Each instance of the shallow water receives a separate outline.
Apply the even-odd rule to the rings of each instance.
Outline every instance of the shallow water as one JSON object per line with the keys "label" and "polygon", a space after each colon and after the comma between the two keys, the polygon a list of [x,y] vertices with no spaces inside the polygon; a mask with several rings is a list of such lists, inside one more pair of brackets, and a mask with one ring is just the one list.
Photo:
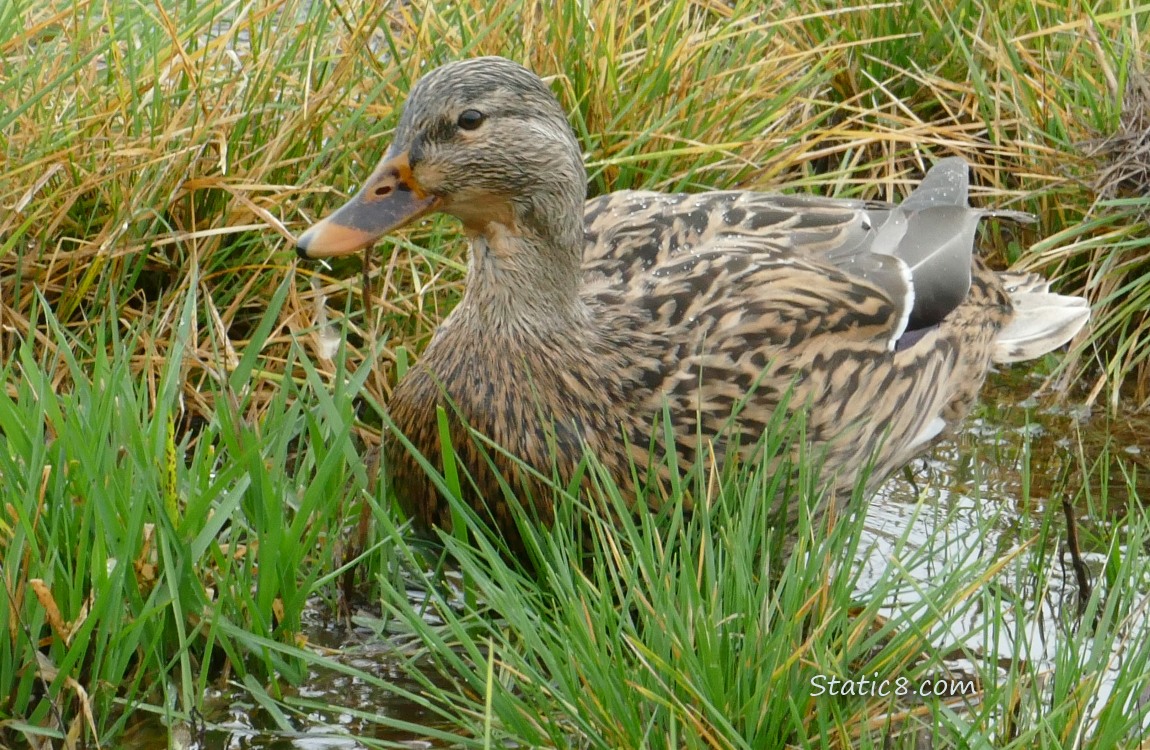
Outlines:
{"label": "shallow water", "polygon": [[328,669],[312,670],[304,683],[283,692],[293,705],[344,706],[345,711],[316,708],[285,716],[290,727],[279,726],[274,718],[253,701],[248,690],[240,685],[234,690],[213,690],[206,696],[204,709],[195,726],[180,726],[171,739],[161,722],[145,718],[120,742],[120,748],[149,748],[168,747],[189,750],[257,749],[264,750],[347,750],[367,747],[358,737],[415,749],[450,747],[447,743],[426,740],[421,732],[390,730],[371,717],[384,717],[423,727],[436,727],[438,717],[417,702],[403,699],[396,692],[405,690],[417,694],[423,689],[400,667],[401,652],[395,644],[378,642],[374,629],[333,623],[319,614],[325,606],[317,603],[310,622],[304,623],[304,634],[313,648],[330,651],[330,660],[373,675],[392,686],[387,690],[350,675]]}
{"label": "shallow water", "polygon": [[[884,605],[888,617],[919,601],[918,588],[957,566],[985,558],[987,566],[1009,555],[1034,535],[1049,505],[1060,506],[1062,498],[1051,496],[1064,475],[1073,489],[1081,485],[1080,454],[1092,461],[1105,447],[1127,467],[1138,467],[1138,496],[1150,499],[1150,446],[1145,438],[1150,420],[1130,418],[1109,420],[1072,408],[1028,408],[1041,381],[1017,371],[994,374],[983,393],[984,406],[961,433],[912,465],[913,483],[900,474],[888,482],[869,505],[860,556],[858,590],[864,592],[893,567],[905,582]],[[247,689],[216,693],[208,698],[202,725],[182,734],[198,740],[176,743],[187,748],[365,748],[356,735],[416,748],[448,747],[451,743],[429,740],[419,732],[388,731],[362,715],[384,715],[420,726],[436,727],[436,716],[421,705],[350,676],[325,670],[313,672],[303,684],[291,690],[292,696],[317,705],[346,706],[347,711],[313,710],[287,717],[291,728],[283,728],[252,702]],[[1017,605],[1007,628],[990,629],[973,606],[948,629],[932,638],[954,676],[977,674],[973,661],[993,664],[1014,651],[1004,637],[1026,639],[1026,658],[1032,673],[1049,673],[1063,607],[1076,607],[1078,589],[1067,557],[1052,558],[1043,589],[1007,591],[1002,595]],[[304,634],[315,647],[332,649],[336,660],[375,675],[418,695],[420,688],[397,665],[402,646],[375,641],[372,629],[328,623],[318,607]],[[1084,507],[1078,507],[1085,558],[1096,580],[1103,551],[1090,548],[1091,539],[1106,539],[1107,521],[1088,517]],[[168,744],[165,729],[148,721],[124,747],[156,747]],[[1127,492],[1117,469],[1110,490],[1112,512],[1124,509]],[[1030,487],[1024,486],[1021,464],[1029,439]],[[1105,686],[1094,705],[1105,699]]]}
{"label": "shallow water", "polygon": [[[1106,489],[1109,505],[1098,508],[1099,487],[1089,492],[1097,517],[1091,517],[1084,506],[1085,494],[1071,497],[1090,585],[1099,585],[1114,518],[1126,512],[1131,486],[1140,498],[1150,498],[1146,418],[1094,419],[1082,408],[1033,409],[1027,392],[1039,386],[1036,379],[1013,372],[994,376],[982,396],[987,405],[956,439],[943,444],[915,466],[914,482],[925,489],[918,491],[904,476],[893,477],[870,503],[864,530],[857,591],[866,592],[896,565],[895,579],[905,581],[879,610],[888,618],[921,602],[920,592],[959,569],[989,570],[1001,562],[1032,560],[1022,549],[1043,539],[1040,530],[1044,516],[1053,513],[1056,532],[1046,543],[1057,546],[1057,554],[1044,556],[1045,570],[1005,575],[995,581],[998,609],[991,614],[976,604],[961,610],[953,623],[930,636],[934,653],[940,654],[948,677],[980,677],[1004,677],[1018,654],[1023,668],[1043,684],[1053,676],[1057,642],[1073,636],[1065,630],[1079,621],[1080,589],[1066,541],[1063,493],[1083,487],[1082,461],[1091,466],[1108,448],[1111,480]],[[1126,638],[1120,636],[1098,689],[1083,708],[1092,715],[1104,706],[1116,680]],[[1150,592],[1143,592],[1123,630],[1130,637],[1143,637],[1150,622]],[[1022,461],[1030,460],[1029,484],[1023,481]],[[1140,702],[1150,702],[1150,692],[1144,692]],[[1029,440],[1029,457],[1021,447]],[[1098,469],[1088,473],[1097,482]]]}

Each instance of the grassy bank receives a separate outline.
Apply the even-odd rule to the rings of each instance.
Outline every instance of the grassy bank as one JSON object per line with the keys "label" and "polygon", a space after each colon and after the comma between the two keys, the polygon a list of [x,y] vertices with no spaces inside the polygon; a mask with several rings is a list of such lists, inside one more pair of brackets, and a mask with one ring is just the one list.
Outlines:
{"label": "grassy bank", "polygon": [[[978,699],[952,705],[809,695],[814,675],[933,676],[941,667],[930,636],[971,609],[1004,610],[1013,585],[1041,588],[1058,533],[1052,510],[999,565],[959,560],[911,610],[894,616],[882,606],[901,585],[897,567],[859,603],[844,552],[860,537],[855,519],[812,534],[807,560],[784,571],[758,550],[764,518],[757,498],[770,477],[716,477],[717,511],[655,528],[599,525],[589,574],[573,562],[584,550],[561,534],[539,538],[542,573],[529,578],[486,549],[449,539],[466,581],[461,594],[426,577],[424,559],[379,486],[372,459],[397,362],[421,347],[459,295],[465,244],[448,221],[431,222],[360,267],[295,266],[288,238],[339,202],[381,155],[405,94],[421,68],[466,55],[504,53],[549,76],[584,144],[593,190],[758,187],[897,200],[934,158],[958,153],[973,163],[977,202],[1035,211],[1038,229],[991,228],[985,239],[996,259],[1059,275],[1061,291],[1085,290],[1097,307],[1093,333],[1065,359],[1064,381],[1084,385],[1072,397],[1140,407],[1150,396],[1144,207],[1135,179],[1103,167],[1138,164],[1145,8],[1113,2],[1102,6],[912,2],[833,11],[805,1],[785,15],[759,13],[757,3],[562,3],[553,11],[510,0],[478,4],[253,2],[157,3],[9,0],[0,9],[0,352],[4,389],[0,394],[0,561],[6,600],[0,620],[0,743],[41,736],[111,744],[144,713],[189,727],[211,688],[231,684],[285,731],[313,707],[286,688],[312,668],[336,669],[389,690],[389,681],[301,641],[301,615],[308,606],[338,611],[342,592],[379,602],[379,635],[396,640],[398,664],[432,664],[443,674],[410,698],[434,715],[471,745],[762,747],[778,743],[877,744],[919,721],[946,738],[983,736],[1017,747],[1131,739],[1142,717],[1127,705],[1147,681],[1139,592],[1150,571],[1136,554],[1149,532],[1130,482],[1132,517],[1100,551],[1104,575],[1077,630],[1060,640],[1050,681],[1028,672],[1022,653],[1002,672],[987,662]],[[1117,689],[1097,707],[1090,700],[1117,644],[1129,642]],[[418,731],[388,713],[354,705],[364,726]],[[1081,466],[1095,498],[1109,462]],[[1090,140],[1128,133],[1091,156]]]}

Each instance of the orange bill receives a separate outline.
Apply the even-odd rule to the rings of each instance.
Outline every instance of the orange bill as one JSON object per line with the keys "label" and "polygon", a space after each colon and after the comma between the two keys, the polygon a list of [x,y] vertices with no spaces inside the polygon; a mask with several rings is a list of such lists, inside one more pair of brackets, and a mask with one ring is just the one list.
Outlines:
{"label": "orange bill", "polygon": [[441,198],[425,193],[413,176],[406,151],[397,153],[390,150],[357,194],[332,214],[312,226],[297,239],[297,252],[301,258],[314,259],[351,254],[371,245],[383,235],[432,211],[440,204]]}

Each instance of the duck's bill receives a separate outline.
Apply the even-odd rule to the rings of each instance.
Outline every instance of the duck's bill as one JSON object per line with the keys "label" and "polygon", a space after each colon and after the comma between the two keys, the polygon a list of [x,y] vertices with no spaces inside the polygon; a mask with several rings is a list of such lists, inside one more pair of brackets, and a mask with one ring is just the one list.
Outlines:
{"label": "duck's bill", "polygon": [[333,257],[354,253],[371,245],[383,235],[412,221],[434,210],[441,203],[438,197],[425,193],[412,175],[406,152],[396,154],[390,151],[356,195],[332,214],[312,226],[297,239],[297,251],[300,257],[310,259]]}

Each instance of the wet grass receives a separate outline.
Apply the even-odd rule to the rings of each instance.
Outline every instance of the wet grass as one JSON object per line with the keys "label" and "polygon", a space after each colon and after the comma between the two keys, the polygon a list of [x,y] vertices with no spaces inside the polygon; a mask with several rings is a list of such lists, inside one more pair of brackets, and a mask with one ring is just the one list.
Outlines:
{"label": "wet grass", "polygon": [[[763,539],[766,491],[777,477],[698,466],[696,494],[717,500],[708,512],[610,524],[620,500],[605,477],[595,498],[575,498],[593,522],[536,535],[537,576],[510,565],[481,540],[444,539],[465,581],[454,589],[434,574],[439,558],[407,533],[371,462],[398,362],[418,350],[460,294],[464,243],[448,222],[428,222],[359,276],[355,264],[295,268],[288,239],[360,181],[383,150],[405,92],[422,68],[467,54],[504,53],[549,76],[584,144],[593,189],[755,187],[897,199],[934,158],[959,153],[973,163],[978,201],[1038,212],[1042,234],[986,233],[997,259],[1061,275],[1061,291],[1084,290],[1096,305],[1094,332],[1065,359],[1062,380],[1086,386],[1076,397],[1141,407],[1150,397],[1145,206],[1128,174],[1099,186],[1092,177],[1137,147],[1146,9],[1117,1],[1103,6],[908,2],[830,11],[812,0],[775,15],[752,3],[563,3],[548,12],[517,0],[459,4],[278,1],[138,4],[105,0],[8,1],[0,6],[0,487],[0,578],[0,742],[111,745],[143,714],[193,734],[206,696],[223,685],[289,735],[315,707],[289,689],[310,669],[331,669],[393,693],[394,682],[302,640],[302,613],[368,597],[374,617],[360,622],[396,644],[395,668],[424,687],[405,696],[441,720],[441,729],[420,728],[373,706],[353,706],[366,735],[421,735],[477,747],[498,745],[742,747],[908,743],[922,724],[942,743],[1028,747],[1133,742],[1146,717],[1134,700],[1147,684],[1145,521],[1132,464],[1103,448],[1085,455],[1045,497],[1067,493],[1104,516],[1110,494],[1122,495],[1125,519],[1098,540],[1098,583],[1083,616],[1059,620],[1053,672],[1033,674],[1028,654],[977,664],[980,692],[967,701],[913,704],[871,696],[812,696],[812,677],[875,674],[916,680],[943,670],[935,635],[968,612],[1023,608],[1026,591],[1041,591],[1061,533],[1056,508],[996,559],[963,558],[938,574],[915,607],[893,614],[882,606],[907,584],[905,556],[860,600],[848,554],[859,538],[858,518],[804,534],[804,553],[784,566]],[[1121,652],[1114,692],[1099,692],[1099,680]],[[1094,158],[1083,143],[1115,134]]]}

